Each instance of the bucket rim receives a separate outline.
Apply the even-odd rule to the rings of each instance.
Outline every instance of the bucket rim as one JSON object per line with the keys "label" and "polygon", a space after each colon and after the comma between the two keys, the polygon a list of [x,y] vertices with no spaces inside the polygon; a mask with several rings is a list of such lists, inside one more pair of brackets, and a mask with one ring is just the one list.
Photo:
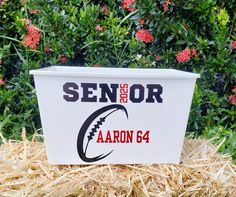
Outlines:
{"label": "bucket rim", "polygon": [[37,76],[37,75],[46,76],[67,76],[78,77],[76,76],[83,77],[93,77],[126,78],[181,78],[188,78],[193,79],[200,78],[200,74],[177,70],[178,69],[170,69],[156,68],[158,69],[150,68],[122,68],[100,67],[84,67],[64,66],[60,66],[54,65],[56,66],[51,66],[49,67],[32,70],[30,70],[30,74]]}

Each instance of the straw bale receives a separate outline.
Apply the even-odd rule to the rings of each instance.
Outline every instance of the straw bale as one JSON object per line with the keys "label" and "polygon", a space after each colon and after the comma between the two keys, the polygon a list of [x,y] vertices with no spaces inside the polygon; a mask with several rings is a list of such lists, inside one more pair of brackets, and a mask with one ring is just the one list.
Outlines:
{"label": "straw bale", "polygon": [[18,142],[14,141],[10,141],[0,146],[0,196],[33,196],[38,197],[43,196],[50,197],[69,196],[67,197],[80,196],[138,196],[159,196],[163,197],[180,196],[191,196],[196,197],[203,196],[236,197],[236,167],[233,163],[229,155],[220,155],[217,151],[219,147],[215,147],[208,141],[198,139],[192,140],[186,138],[184,146],[180,165],[165,164],[145,165],[72,165],[68,166],[58,165],[48,165],[44,144],[36,141],[29,142],[24,137],[22,141]]}

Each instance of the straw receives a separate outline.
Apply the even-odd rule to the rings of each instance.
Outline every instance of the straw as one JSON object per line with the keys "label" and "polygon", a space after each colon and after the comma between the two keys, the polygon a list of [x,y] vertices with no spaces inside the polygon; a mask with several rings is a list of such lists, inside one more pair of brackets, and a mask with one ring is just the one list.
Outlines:
{"label": "straw", "polygon": [[25,131],[22,131],[22,137],[23,141],[18,142],[14,141],[5,142],[0,148],[0,196],[33,196],[37,197],[44,196],[48,197],[69,196],[148,196],[162,196],[166,197],[173,196],[197,196],[195,197],[204,196],[236,197],[236,167],[233,163],[229,155],[220,155],[217,151],[219,147],[213,146],[210,141],[198,139],[193,140],[185,139],[185,141],[180,165],[167,164],[139,165],[92,165],[88,166],[78,165],[61,165],[48,165],[44,144],[36,141],[27,141],[25,135]]}

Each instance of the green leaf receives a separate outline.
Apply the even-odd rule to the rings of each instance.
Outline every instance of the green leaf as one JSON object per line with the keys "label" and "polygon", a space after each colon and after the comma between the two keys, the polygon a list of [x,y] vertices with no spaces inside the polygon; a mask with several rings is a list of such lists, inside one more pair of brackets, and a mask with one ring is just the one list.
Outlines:
{"label": "green leaf", "polygon": [[126,17],[122,19],[118,26],[121,26],[122,23],[130,17],[135,14],[140,10],[139,9],[135,10],[134,12],[132,12],[126,16]]}
{"label": "green leaf", "polygon": [[25,59],[18,50],[15,46],[16,45],[13,45],[18,55],[23,63],[23,64],[27,64],[27,61]]}
{"label": "green leaf", "polygon": [[1,36],[0,34],[0,38],[4,38],[10,40],[20,43],[22,42],[14,38],[6,36]]}
{"label": "green leaf", "polygon": [[174,35],[170,35],[172,36],[169,36],[166,40],[167,43],[171,41],[172,39],[173,41]]}

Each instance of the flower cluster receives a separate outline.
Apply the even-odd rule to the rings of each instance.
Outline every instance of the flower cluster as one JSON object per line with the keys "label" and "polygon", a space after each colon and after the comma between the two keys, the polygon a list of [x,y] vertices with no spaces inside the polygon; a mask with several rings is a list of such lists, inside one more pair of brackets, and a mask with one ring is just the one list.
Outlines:
{"label": "flower cluster", "polygon": [[24,24],[27,30],[27,34],[23,36],[22,43],[23,45],[32,49],[36,50],[37,48],[38,43],[40,42],[41,34],[39,30],[36,26],[32,25],[31,26],[31,21],[24,19],[21,20],[23,24],[23,26]]}
{"label": "flower cluster", "polygon": [[30,9],[29,12],[31,15],[40,13],[42,11],[38,10]]}
{"label": "flower cluster", "polygon": [[188,48],[185,49],[179,52],[178,53],[176,56],[177,61],[180,63],[182,63],[190,61],[191,57],[191,54],[196,60],[198,57],[198,53],[196,49],[194,48],[191,49],[191,50]]}
{"label": "flower cluster", "polygon": [[157,54],[155,58],[156,58],[157,61],[161,60],[161,58],[160,54]]}
{"label": "flower cluster", "polygon": [[196,60],[198,57],[198,53],[196,49],[194,48],[191,49],[192,57],[193,55]]}
{"label": "flower cluster", "polygon": [[190,60],[191,56],[191,52],[189,48],[187,48],[179,52],[178,53],[176,57],[177,61],[180,63],[188,62]]}
{"label": "flower cluster", "polygon": [[232,41],[232,49],[236,49],[236,41]]}
{"label": "flower cluster", "polygon": [[48,53],[50,52],[50,50],[49,46],[45,46],[44,49],[45,52]]}
{"label": "flower cluster", "polygon": [[145,22],[145,20],[141,18],[140,17],[138,21],[139,25],[143,25]]}
{"label": "flower cluster", "polygon": [[236,104],[236,86],[235,84],[232,88],[232,92],[235,93],[229,96],[228,97],[228,98],[231,103],[232,104]]}
{"label": "flower cluster", "polygon": [[3,86],[5,83],[6,82],[2,79],[0,79],[0,86]]}
{"label": "flower cluster", "polygon": [[0,5],[3,5],[5,1],[6,0],[0,0]]}
{"label": "flower cluster", "polygon": [[136,3],[135,2],[135,0],[123,0],[122,5],[123,8],[129,10],[127,11],[131,11],[131,12],[135,10],[135,9],[132,4]]}
{"label": "flower cluster", "polygon": [[105,5],[101,7],[101,10],[102,14],[108,16],[109,14],[109,9],[107,5]]}
{"label": "flower cluster", "polygon": [[168,6],[172,3],[168,0],[164,0],[166,1],[162,4],[163,10],[165,12],[167,12],[169,10]]}
{"label": "flower cluster", "polygon": [[60,63],[62,64],[66,64],[68,62],[68,58],[64,55],[60,55],[59,58]]}
{"label": "flower cluster", "polygon": [[230,95],[228,98],[232,104],[236,104],[236,96],[234,95]]}
{"label": "flower cluster", "polygon": [[139,29],[141,30],[138,30],[135,34],[136,39],[141,41],[145,43],[149,43],[153,41],[154,40],[154,36],[147,30],[143,29]]}
{"label": "flower cluster", "polygon": [[22,19],[21,20],[22,25],[27,27],[28,26],[31,24],[31,20],[29,20],[24,18]]}
{"label": "flower cluster", "polygon": [[101,25],[96,25],[95,28],[97,31],[103,31],[103,27],[99,26]]}

